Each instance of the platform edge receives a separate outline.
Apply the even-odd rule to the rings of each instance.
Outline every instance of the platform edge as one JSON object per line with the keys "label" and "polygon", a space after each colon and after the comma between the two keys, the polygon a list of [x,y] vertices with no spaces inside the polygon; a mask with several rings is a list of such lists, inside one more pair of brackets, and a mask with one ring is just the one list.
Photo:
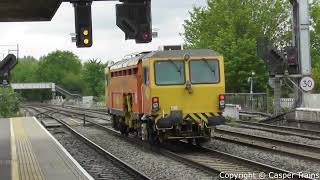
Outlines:
{"label": "platform edge", "polygon": [[69,153],[54,137],[50,134],[51,133],[46,130],[48,129],[45,129],[35,117],[32,117],[37,123],[49,136],[58,146],[67,156],[76,166],[88,179],[89,180],[94,180],[94,178],[84,169],[83,168]]}

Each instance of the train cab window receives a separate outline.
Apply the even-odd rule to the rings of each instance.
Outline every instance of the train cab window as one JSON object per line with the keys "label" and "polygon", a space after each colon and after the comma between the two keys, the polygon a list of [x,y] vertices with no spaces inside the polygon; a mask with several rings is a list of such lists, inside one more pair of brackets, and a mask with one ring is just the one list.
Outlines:
{"label": "train cab window", "polygon": [[209,60],[204,59],[200,60],[191,60],[189,65],[190,69],[190,77],[191,83],[196,84],[210,84],[217,83],[220,81],[219,70],[219,62],[216,60]]}
{"label": "train cab window", "polygon": [[155,80],[157,85],[180,85],[185,83],[185,62],[181,60],[168,60],[164,61],[156,61],[154,67],[155,65]]}
{"label": "train cab window", "polygon": [[148,73],[149,75],[149,69],[145,67],[143,69],[143,84],[144,84],[148,85],[149,83],[149,78]]}
{"label": "train cab window", "polygon": [[133,70],[133,74],[137,74],[138,70],[138,68],[134,68]]}

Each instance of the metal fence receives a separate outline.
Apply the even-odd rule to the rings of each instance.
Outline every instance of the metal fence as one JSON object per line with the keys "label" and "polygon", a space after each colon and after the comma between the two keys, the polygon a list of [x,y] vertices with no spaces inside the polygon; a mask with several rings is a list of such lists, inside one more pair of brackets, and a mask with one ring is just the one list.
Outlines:
{"label": "metal fence", "polygon": [[281,108],[286,108],[291,109],[295,108],[296,103],[295,98],[281,98],[280,100],[280,104]]}
{"label": "metal fence", "polygon": [[267,94],[265,93],[226,93],[225,96],[225,103],[227,104],[231,104],[240,105],[241,107],[241,111],[254,112],[258,112],[267,113],[268,111],[268,105]]}

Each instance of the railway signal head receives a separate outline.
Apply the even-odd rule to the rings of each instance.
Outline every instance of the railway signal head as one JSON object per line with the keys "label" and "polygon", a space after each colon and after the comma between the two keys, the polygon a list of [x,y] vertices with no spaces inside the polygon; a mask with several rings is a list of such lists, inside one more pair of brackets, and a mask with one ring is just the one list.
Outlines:
{"label": "railway signal head", "polygon": [[148,43],[152,41],[152,30],[150,24],[142,24],[144,25],[140,25],[137,37],[135,37],[136,44],[137,43]]}
{"label": "railway signal head", "polygon": [[289,46],[285,48],[285,49],[287,56],[287,67],[289,74],[299,74],[299,60],[298,55],[297,48],[292,46]]}
{"label": "railway signal head", "polygon": [[14,68],[14,67],[17,63],[17,60],[16,56],[12,54],[8,54],[0,63],[0,85],[7,85],[9,84],[9,80],[10,70]]}
{"label": "railway signal head", "polygon": [[79,2],[74,4],[75,12],[75,18],[76,38],[76,46],[81,48],[84,47],[91,47],[93,43],[92,36],[92,22],[91,7],[91,3],[89,2],[83,2],[81,3]]}
{"label": "railway signal head", "polygon": [[285,66],[286,62],[285,56],[270,43],[268,39],[264,38],[258,38],[257,41],[257,52],[258,56],[262,58],[265,62],[267,67],[269,76],[274,76],[278,74],[279,75],[284,74],[285,70]]}
{"label": "railway signal head", "polygon": [[124,3],[120,4],[116,4],[116,19],[117,17],[116,23],[119,28],[125,33],[125,39],[135,39],[136,43],[148,43],[152,41],[152,35],[151,12],[151,4],[150,0],[138,0],[134,1],[121,1]]}

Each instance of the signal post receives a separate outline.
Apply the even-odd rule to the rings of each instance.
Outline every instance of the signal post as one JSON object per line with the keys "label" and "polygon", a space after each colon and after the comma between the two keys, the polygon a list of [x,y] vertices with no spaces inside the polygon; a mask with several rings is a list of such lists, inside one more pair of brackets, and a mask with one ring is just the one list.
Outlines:
{"label": "signal post", "polygon": [[311,77],[311,65],[310,42],[310,25],[309,4],[309,0],[291,0],[292,8],[293,6],[292,17],[293,23],[292,27],[293,31],[293,35],[292,46],[285,47],[285,50],[279,50],[274,47],[266,38],[258,38],[257,43],[258,55],[264,60],[267,66],[269,77],[269,82],[274,89],[274,115],[278,115],[281,111],[280,107],[281,89],[281,81],[287,79],[293,85],[293,89],[295,89],[297,95],[296,102],[296,107],[301,107],[306,104],[303,95],[308,93],[312,90],[314,86],[314,82]]}

